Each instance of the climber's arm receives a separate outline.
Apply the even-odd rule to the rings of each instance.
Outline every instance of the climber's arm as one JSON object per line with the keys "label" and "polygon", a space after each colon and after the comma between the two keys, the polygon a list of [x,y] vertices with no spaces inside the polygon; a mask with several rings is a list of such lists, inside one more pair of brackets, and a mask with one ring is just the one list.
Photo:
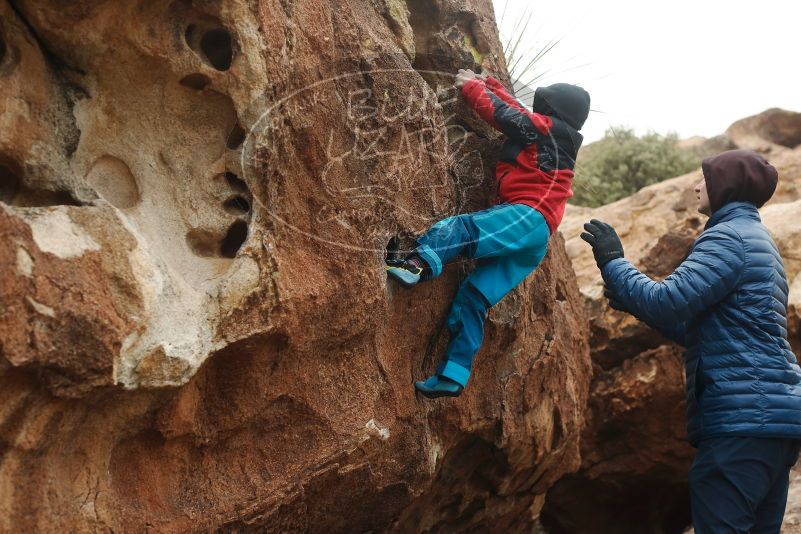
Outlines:
{"label": "climber's arm", "polygon": [[461,89],[462,94],[470,106],[488,123],[506,135],[526,144],[532,144],[538,137],[549,134],[553,122],[550,117],[530,112],[519,106],[519,102],[512,106],[492,91],[484,80],[475,78],[465,82]]}
{"label": "climber's arm", "polygon": [[488,89],[494,94],[500,98],[506,103],[519,111],[524,112],[526,111],[522,104],[513,96],[508,92],[503,84],[494,77],[487,75],[484,80]]}

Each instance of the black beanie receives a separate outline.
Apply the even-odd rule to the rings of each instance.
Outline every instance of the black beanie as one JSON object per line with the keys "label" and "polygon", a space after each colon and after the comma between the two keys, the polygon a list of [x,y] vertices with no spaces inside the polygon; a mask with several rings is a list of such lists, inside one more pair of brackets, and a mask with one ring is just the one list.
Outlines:
{"label": "black beanie", "polygon": [[748,150],[731,150],[703,160],[702,169],[710,202],[710,208],[713,213],[730,202],[746,201],[753,204],[758,208],[764,205],[772,196],[777,186],[778,174],[776,168],[771,165],[761,156],[755,152]]}
{"label": "black beanie", "polygon": [[558,83],[549,86],[537,88],[535,92],[532,108],[534,112],[559,118],[577,130],[581,129],[588,116],[590,108],[590,94],[582,88],[574,85],[563,83]]}

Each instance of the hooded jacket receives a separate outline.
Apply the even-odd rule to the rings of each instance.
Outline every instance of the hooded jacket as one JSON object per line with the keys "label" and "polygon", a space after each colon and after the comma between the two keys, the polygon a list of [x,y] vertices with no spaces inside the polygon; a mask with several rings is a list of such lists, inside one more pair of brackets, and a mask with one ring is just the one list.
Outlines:
{"label": "hooded jacket", "polygon": [[703,160],[702,169],[705,180],[710,201],[710,206],[713,213],[730,202],[744,201],[752,203],[758,208],[762,207],[774,194],[778,180],[778,171],[761,156],[755,152],[747,150],[731,150]]}
{"label": "hooded jacket", "polygon": [[572,188],[575,160],[583,139],[579,131],[589,114],[590,96],[583,88],[567,84],[559,84],[537,89],[534,101],[534,112],[530,112],[508,93],[498,80],[488,76],[486,82],[480,79],[471,80],[463,86],[462,93],[469,104],[484,120],[507,136],[496,171],[499,202],[527,205],[543,213],[552,235],[556,231],[563,217],[567,201],[573,195]]}
{"label": "hooded jacket", "polygon": [[570,84],[558,83],[549,86],[537,88],[533,99],[532,110],[536,113],[557,117],[576,130],[580,130],[588,117],[590,105],[590,96],[584,89]]}
{"label": "hooded jacket", "polygon": [[[724,154],[705,162],[705,174],[716,208],[686,260],[662,282],[656,282],[641,273],[628,261],[620,257],[603,266],[602,275],[607,286],[629,312],[686,348],[685,363],[689,440],[695,447],[703,439],[720,436],[801,438],[801,370],[789,345],[786,314],[789,290],[782,259],[767,229],[763,226],[755,203],[741,199],[750,199],[762,205],[775,187],[775,172],[765,168],[766,162],[754,153]],[[739,199],[720,205],[721,198]]]}

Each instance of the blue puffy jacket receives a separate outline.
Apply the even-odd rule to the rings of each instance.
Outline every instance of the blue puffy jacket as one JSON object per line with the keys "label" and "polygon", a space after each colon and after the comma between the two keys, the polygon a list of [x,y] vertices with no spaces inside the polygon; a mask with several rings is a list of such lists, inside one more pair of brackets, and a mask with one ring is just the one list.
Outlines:
{"label": "blue puffy jacket", "polygon": [[689,441],[696,446],[701,439],[722,435],[801,438],[801,370],[787,340],[787,315],[788,285],[781,257],[755,206],[747,202],[731,202],[716,211],[695,243],[688,258],[663,282],[656,282],[641,273],[626,259],[613,259],[601,269],[604,281],[625,308],[639,319],[686,347],[685,361]]}

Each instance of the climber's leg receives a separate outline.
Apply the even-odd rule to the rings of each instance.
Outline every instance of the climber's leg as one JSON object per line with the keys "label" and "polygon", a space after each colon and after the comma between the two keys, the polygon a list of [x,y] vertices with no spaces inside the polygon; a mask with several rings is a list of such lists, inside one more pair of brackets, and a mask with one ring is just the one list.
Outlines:
{"label": "climber's leg", "polygon": [[550,236],[550,231],[544,216],[537,210],[526,205],[518,204],[503,204],[491,210],[475,213],[471,219],[478,229],[478,241],[472,257],[477,259],[526,254],[533,250],[545,247]]}
{"label": "climber's leg", "polygon": [[430,278],[438,277],[442,272],[443,266],[460,255],[471,257],[476,246],[479,232],[473,220],[474,216],[481,212],[448,217],[434,224],[428,231],[418,238],[417,247],[412,255],[412,259],[418,257],[424,260],[426,268],[430,269]]}
{"label": "climber's leg", "polygon": [[539,211],[524,205],[506,205],[509,207],[494,217],[475,217],[475,221],[480,230],[479,242],[474,255],[478,260],[478,266],[469,277],[471,284],[483,294],[492,307],[510,291],[522,282],[541,262],[546,254],[550,231],[545,219]]}
{"label": "climber's leg", "polygon": [[386,261],[386,268],[388,275],[406,287],[412,287],[421,280],[433,278],[440,275],[444,264],[452,260],[460,254],[471,255],[479,232],[472,220],[473,214],[463,214],[444,219],[436,223],[423,235],[418,240],[418,246],[415,251],[404,259]]}
{"label": "climber's leg", "polygon": [[447,347],[444,360],[437,370],[437,374],[455,381],[463,387],[467,384],[471,369],[473,360],[483,341],[484,333],[484,324],[488,312],[491,306],[482,293],[468,279],[461,286],[452,304],[450,313],[447,320],[447,325],[451,334],[451,338]]}
{"label": "climber's leg", "polygon": [[549,231],[542,213],[528,206],[517,204],[502,204],[478,212],[450,217],[438,222],[418,240],[418,246],[412,254],[403,260],[387,262],[388,273],[407,287],[414,285],[420,280],[439,276],[445,264],[460,255],[472,258],[488,258],[519,254],[544,247],[549,237]]}
{"label": "climber's leg", "polygon": [[431,399],[443,397],[459,397],[464,388],[458,383],[439,375],[434,375],[423,381],[415,381],[415,388],[424,396]]}
{"label": "climber's leg", "polygon": [[404,259],[400,259],[386,260],[385,268],[388,275],[406,288],[410,288],[417,284],[423,278],[427,268],[426,263],[418,257],[411,256]]}
{"label": "climber's leg", "polygon": [[451,338],[446,351],[447,359],[440,365],[436,375],[423,382],[416,382],[415,387],[424,395],[431,398],[443,396],[458,396],[467,382],[473,357],[483,341],[485,319],[490,306],[482,294],[466,280],[460,287],[452,304],[447,323]]}
{"label": "climber's leg", "polygon": [[489,309],[533,271],[541,261],[545,251],[532,251],[529,255],[494,258],[486,261],[475,270],[461,286],[452,305],[447,324],[452,337],[446,350],[445,359],[437,371],[437,375],[450,379],[465,388],[471,372],[474,358],[482,343],[484,334],[484,323]]}
{"label": "climber's leg", "polygon": [[444,265],[461,255],[471,258],[490,258],[530,253],[546,246],[549,236],[549,230],[546,221],[540,212],[528,206],[519,204],[501,204],[482,211],[450,217],[439,221],[418,239],[418,245],[414,252],[402,260],[387,261],[387,273],[406,287],[411,287],[421,280],[437,277],[442,273]]}
{"label": "climber's leg", "polygon": [[[483,251],[483,259],[479,259],[479,264],[461,286],[453,302],[448,320],[451,337],[443,363],[439,366],[436,376],[414,385],[426,396],[457,396],[466,385],[472,368],[473,360],[481,345],[484,334],[483,328],[488,310],[526,278],[541,262],[546,254],[549,231],[542,214],[523,205],[521,210],[515,206],[515,210],[504,210],[507,223],[501,218],[502,224],[493,227],[487,219],[478,223],[483,225],[482,240],[485,236],[490,242],[482,247],[481,239],[473,254],[478,257],[478,251]],[[497,251],[503,247],[514,254],[498,255]]]}

